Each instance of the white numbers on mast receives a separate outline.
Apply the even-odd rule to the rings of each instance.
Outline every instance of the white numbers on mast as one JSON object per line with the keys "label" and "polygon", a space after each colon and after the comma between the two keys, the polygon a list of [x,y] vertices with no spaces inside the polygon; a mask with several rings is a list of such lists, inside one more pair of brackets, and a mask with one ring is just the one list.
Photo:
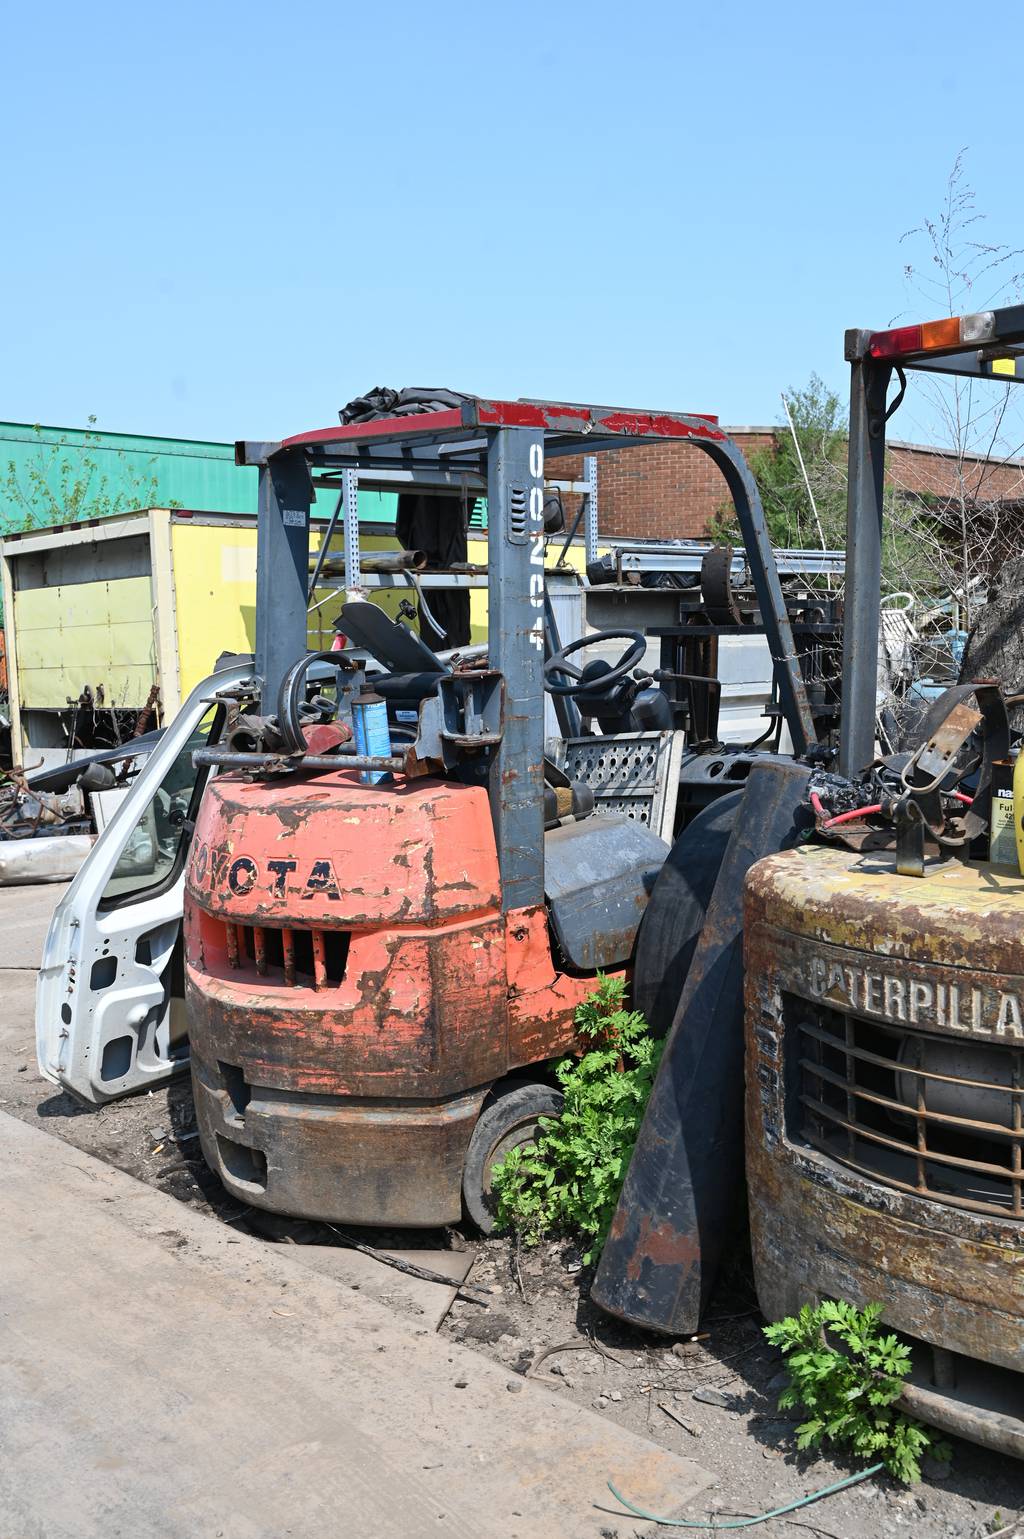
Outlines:
{"label": "white numbers on mast", "polygon": [[531,607],[535,612],[529,632],[529,644],[543,654],[544,648],[544,557],[543,504],[544,500],[543,483],[544,460],[542,443],[536,441],[529,448],[529,470],[531,481],[528,504],[530,525],[530,565],[529,596]]}

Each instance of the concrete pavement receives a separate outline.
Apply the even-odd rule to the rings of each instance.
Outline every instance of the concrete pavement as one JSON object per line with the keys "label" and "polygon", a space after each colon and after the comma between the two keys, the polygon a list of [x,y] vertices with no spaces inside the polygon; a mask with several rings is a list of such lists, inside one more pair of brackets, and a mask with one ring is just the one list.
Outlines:
{"label": "concrete pavement", "polygon": [[54,910],[70,883],[43,883],[36,885],[19,885],[0,888],[0,969],[30,969],[34,972],[39,968],[45,936]]}
{"label": "concrete pavement", "polygon": [[25,1539],[320,1539],[422,1539],[440,1534],[478,1539],[596,1539],[600,1532],[633,1535],[637,1522],[610,1515],[609,1476],[641,1506],[679,1514],[712,1482],[708,1473],[405,1319],[289,1258],[288,1247],[267,1247],[35,1128],[0,1113],[0,1224],[0,1534]]}

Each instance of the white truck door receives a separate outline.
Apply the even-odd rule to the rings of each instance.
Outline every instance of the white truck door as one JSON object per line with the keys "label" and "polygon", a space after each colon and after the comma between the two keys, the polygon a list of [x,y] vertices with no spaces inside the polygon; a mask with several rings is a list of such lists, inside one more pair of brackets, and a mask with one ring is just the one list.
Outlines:
{"label": "white truck door", "polygon": [[143,767],[55,911],[45,944],[36,997],[37,1058],[42,1075],[87,1102],[97,1105],[166,1080],[188,1064],[180,944],[186,860],[199,801],[208,772],[195,770],[191,755],[219,735],[226,709],[213,698],[217,691],[233,688],[252,675],[252,662],[236,664],[207,678],[192,692]]}

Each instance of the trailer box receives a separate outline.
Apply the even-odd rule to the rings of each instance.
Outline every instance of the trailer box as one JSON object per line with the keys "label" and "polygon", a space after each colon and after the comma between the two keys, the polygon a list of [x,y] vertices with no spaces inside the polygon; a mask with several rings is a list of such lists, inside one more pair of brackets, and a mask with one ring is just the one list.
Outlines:
{"label": "trailer box", "polygon": [[[109,730],[124,730],[127,714],[143,710],[155,685],[158,697],[156,725],[168,724],[197,682],[210,674],[222,653],[244,654],[253,652],[256,593],[256,517],[152,508],[78,524],[31,530],[7,536],[0,544],[14,763],[32,766],[66,761],[80,696],[88,687]],[[345,595],[319,588],[310,615],[310,647],[329,647],[334,633],[332,621]],[[363,530],[363,549],[396,548],[390,528],[377,524]],[[380,595],[380,602],[397,607],[401,594],[397,588]],[[119,713],[115,728],[109,712]],[[320,534],[314,526],[313,549]]]}
{"label": "trailer box", "polygon": [[[256,597],[256,516],[150,508],[83,523],[13,533],[0,542],[12,736],[12,761],[31,767],[65,762],[81,719],[80,696],[89,688],[107,733],[128,730],[156,687],[158,725],[167,725],[196,684],[211,673],[219,656],[253,652]],[[584,544],[554,540],[548,553],[552,600],[563,645],[589,630],[626,625],[644,630],[677,621],[680,591],[641,586],[639,580],[591,587],[584,582]],[[717,672],[722,681],[721,729],[726,740],[744,741],[763,731],[763,712],[771,693],[772,664],[764,636],[723,634]],[[468,571],[457,576],[423,573],[416,579],[428,598],[434,587],[457,583],[471,590],[471,640],[481,643],[487,636],[486,531],[469,529]],[[331,563],[310,604],[308,645],[317,651],[331,646],[334,620],[346,595],[340,569],[344,535],[339,528],[331,543]],[[395,618],[404,599],[418,602],[420,595],[401,573],[362,573],[367,594]],[[360,524],[360,550],[365,557],[399,548],[392,526],[377,519]],[[690,541],[653,548],[650,560],[687,557],[695,574],[707,547]],[[802,553],[778,554],[783,571],[802,570]],[[327,514],[311,528],[311,550],[316,552]],[[658,667],[658,642],[648,652],[648,667]],[[549,735],[557,729],[549,702],[547,709]],[[70,756],[90,751],[84,742]]]}

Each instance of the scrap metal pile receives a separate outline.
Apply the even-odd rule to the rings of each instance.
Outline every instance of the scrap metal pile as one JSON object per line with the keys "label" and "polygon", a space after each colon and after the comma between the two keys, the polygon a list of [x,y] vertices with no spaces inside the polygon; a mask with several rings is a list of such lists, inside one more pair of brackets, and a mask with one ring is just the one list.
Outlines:
{"label": "scrap metal pile", "polygon": [[[0,772],[0,885],[68,880],[76,873],[162,733],[159,729],[55,767],[37,767],[29,772],[19,766]],[[144,869],[153,869],[159,854],[157,836],[148,826],[137,830],[125,859],[144,862]]]}
{"label": "scrap metal pile", "polygon": [[92,823],[86,807],[85,795],[80,785],[73,785],[60,793],[33,790],[24,771],[18,767],[4,772],[0,788],[0,840],[18,840],[38,836],[88,834],[92,832]]}

